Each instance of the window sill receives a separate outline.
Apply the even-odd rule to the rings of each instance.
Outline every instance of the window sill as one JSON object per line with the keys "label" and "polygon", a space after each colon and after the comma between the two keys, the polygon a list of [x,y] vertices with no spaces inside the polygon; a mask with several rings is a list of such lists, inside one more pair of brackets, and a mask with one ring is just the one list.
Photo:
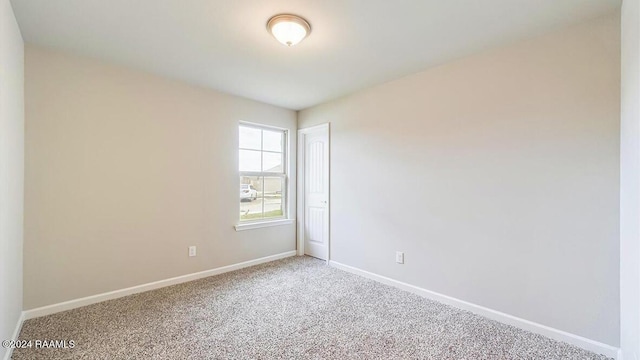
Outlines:
{"label": "window sill", "polygon": [[236,231],[241,231],[261,228],[268,227],[293,224],[295,221],[295,219],[278,219],[280,220],[263,221],[257,222],[241,223],[234,226]]}

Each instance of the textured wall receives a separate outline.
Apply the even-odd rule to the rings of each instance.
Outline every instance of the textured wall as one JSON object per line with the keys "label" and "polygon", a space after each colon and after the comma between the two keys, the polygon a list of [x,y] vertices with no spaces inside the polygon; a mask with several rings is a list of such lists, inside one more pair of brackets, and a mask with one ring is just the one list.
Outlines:
{"label": "textured wall", "polygon": [[[295,249],[295,225],[289,225],[239,232],[233,229],[239,215],[238,138],[238,122],[243,120],[291,129],[291,146],[295,145],[296,112],[232,96],[85,58],[59,53],[28,45],[26,49],[26,178],[25,201],[25,308],[28,309],[267,256]],[[295,205],[295,166],[291,170],[291,203]],[[198,246],[198,256],[190,258],[187,251],[189,244]]]}
{"label": "textured wall", "polygon": [[[331,121],[331,256],[333,260],[615,346],[619,344],[619,151],[620,88],[619,19],[618,13],[501,49],[476,55],[299,112],[298,126],[302,128]],[[394,264],[395,250],[405,251],[405,265]]]}
{"label": "textured wall", "polygon": [[[23,41],[10,4],[8,0],[0,0],[0,339],[11,339],[22,309],[23,289],[23,226],[24,172],[24,48]],[[0,358],[4,357],[5,349],[0,347]]]}

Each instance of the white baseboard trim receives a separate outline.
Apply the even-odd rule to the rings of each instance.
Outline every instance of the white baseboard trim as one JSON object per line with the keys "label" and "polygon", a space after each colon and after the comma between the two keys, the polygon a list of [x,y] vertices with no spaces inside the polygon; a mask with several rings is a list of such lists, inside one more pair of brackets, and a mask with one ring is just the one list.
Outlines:
{"label": "white baseboard trim", "polygon": [[105,301],[169,286],[187,282],[232,271],[252,266],[277,260],[297,255],[296,250],[286,252],[239,263],[190,274],[180,276],[127,288],[108,292],[72,300],[24,311],[23,316],[24,320],[31,319],[56,313]]}
{"label": "white baseboard trim", "polygon": [[[19,316],[15,327],[11,337],[10,339],[1,339],[4,340],[17,340],[21,330],[24,319],[25,313],[21,312]],[[10,360],[13,352],[13,348],[7,348],[5,354],[3,358],[5,360]]]}
{"label": "white baseboard trim", "polygon": [[619,355],[619,348],[573,334],[504,313],[481,306],[419,287],[347,265],[331,260],[330,265],[338,269],[362,276],[366,278],[410,292],[426,298],[440,302],[460,309],[469,311],[478,315],[528,331],[542,335],[555,340],[565,342],[595,353],[604,355],[608,357],[620,360]]}

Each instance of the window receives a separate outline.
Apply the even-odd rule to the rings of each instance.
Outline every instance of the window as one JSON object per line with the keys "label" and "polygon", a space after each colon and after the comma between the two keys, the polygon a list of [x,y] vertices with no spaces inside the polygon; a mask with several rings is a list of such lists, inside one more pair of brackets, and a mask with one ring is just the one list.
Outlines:
{"label": "window", "polygon": [[240,212],[239,216],[240,222],[273,220],[286,218],[286,159],[286,131],[273,128],[249,124],[240,124],[239,129],[239,158],[240,190]]}

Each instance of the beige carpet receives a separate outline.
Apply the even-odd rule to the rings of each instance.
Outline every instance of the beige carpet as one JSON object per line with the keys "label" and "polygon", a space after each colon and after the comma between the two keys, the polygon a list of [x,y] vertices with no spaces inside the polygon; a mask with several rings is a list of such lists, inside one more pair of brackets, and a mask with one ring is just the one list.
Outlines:
{"label": "beige carpet", "polygon": [[606,358],[569,345],[527,332],[326,266],[324,262],[306,257],[296,257],[258,266],[26,321],[20,335],[22,340],[74,340],[74,349],[15,349],[12,359],[602,359]]}

